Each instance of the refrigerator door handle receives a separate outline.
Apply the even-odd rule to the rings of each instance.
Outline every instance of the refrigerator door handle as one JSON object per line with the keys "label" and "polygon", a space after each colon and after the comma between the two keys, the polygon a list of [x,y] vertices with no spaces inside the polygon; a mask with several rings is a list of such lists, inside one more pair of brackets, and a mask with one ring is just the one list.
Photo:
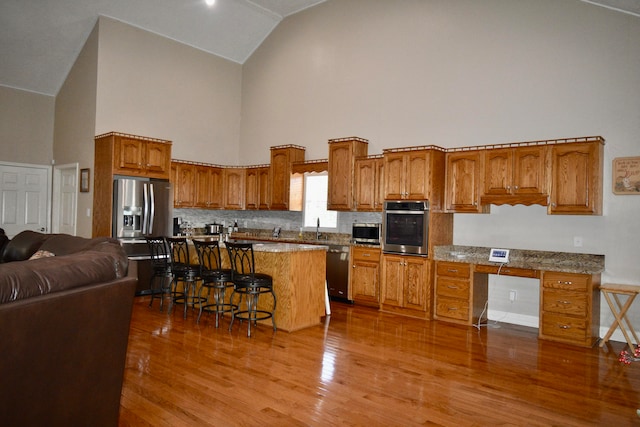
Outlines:
{"label": "refrigerator door handle", "polygon": [[149,204],[148,187],[147,183],[143,183],[143,207],[142,230],[142,234],[144,235],[148,234],[148,224],[149,208]]}
{"label": "refrigerator door handle", "polygon": [[153,226],[155,214],[155,204],[154,185],[150,184],[147,184],[149,188],[149,203],[150,207],[149,212],[148,234],[153,234]]}

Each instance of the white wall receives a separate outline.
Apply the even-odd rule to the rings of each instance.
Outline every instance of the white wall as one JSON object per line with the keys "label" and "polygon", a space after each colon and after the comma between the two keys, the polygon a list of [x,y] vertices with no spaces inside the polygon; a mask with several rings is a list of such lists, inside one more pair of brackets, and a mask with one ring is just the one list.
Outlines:
{"label": "white wall", "polygon": [[55,98],[51,96],[0,86],[0,160],[8,162],[50,165],[53,158],[53,150],[54,108]]}
{"label": "white wall", "polygon": [[[328,1],[284,20],[245,64],[243,74],[241,148],[249,162],[262,160],[262,153],[271,145],[293,143],[305,146],[308,159],[327,157],[327,139],[354,135],[370,139],[369,154],[378,154],[384,148],[433,144],[452,147],[595,135],[606,138],[604,166],[604,215],[599,217],[547,216],[544,207],[493,207],[490,215],[455,214],[454,243],[461,244],[606,254],[603,282],[640,283],[639,241],[640,235],[640,197],[612,195],[611,162],[616,157],[640,155],[640,19],[576,0],[456,0],[404,0],[396,3],[383,0]],[[538,288],[522,285],[524,301],[537,301]],[[603,324],[608,325],[612,318],[603,300]],[[573,236],[582,236],[584,247],[573,248]]]}
{"label": "white wall", "polygon": [[224,164],[237,165],[239,160],[241,69],[240,65],[132,26],[101,16],[97,95],[96,134],[113,131],[164,139],[173,141],[172,158]]}

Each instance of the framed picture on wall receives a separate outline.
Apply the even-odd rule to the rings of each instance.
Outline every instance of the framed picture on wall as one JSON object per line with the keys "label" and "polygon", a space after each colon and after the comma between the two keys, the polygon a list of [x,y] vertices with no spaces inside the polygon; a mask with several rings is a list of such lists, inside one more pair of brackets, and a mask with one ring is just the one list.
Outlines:
{"label": "framed picture on wall", "polygon": [[640,195],[640,157],[623,157],[613,159],[613,193],[621,195]]}
{"label": "framed picture on wall", "polygon": [[89,192],[90,182],[90,168],[80,169],[80,192]]}

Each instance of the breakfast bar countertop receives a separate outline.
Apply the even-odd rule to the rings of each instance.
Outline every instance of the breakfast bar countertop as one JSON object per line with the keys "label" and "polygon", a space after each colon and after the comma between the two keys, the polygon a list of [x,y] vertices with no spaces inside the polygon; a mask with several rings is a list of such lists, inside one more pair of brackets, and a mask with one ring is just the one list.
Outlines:
{"label": "breakfast bar countertop", "polygon": [[[605,255],[546,251],[527,250],[504,248],[509,250],[509,262],[505,264],[510,267],[535,270],[587,274],[597,274],[603,272],[605,267]],[[473,264],[499,266],[500,263],[489,261],[490,247],[483,247],[455,245],[435,246],[433,259],[437,261],[463,262]]]}

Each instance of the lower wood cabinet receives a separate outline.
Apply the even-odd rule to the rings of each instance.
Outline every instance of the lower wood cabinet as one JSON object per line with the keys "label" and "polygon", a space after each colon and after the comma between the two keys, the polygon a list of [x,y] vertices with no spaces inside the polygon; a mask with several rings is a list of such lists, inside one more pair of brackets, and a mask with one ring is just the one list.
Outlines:
{"label": "lower wood cabinet", "polygon": [[430,269],[430,262],[426,257],[382,254],[381,310],[418,317],[430,319],[431,304]]}
{"label": "lower wood cabinet", "polygon": [[351,268],[349,272],[349,287],[351,291],[351,298],[355,304],[369,306],[379,308],[380,302],[380,258],[381,252],[380,248],[351,246],[350,259]]}
{"label": "lower wood cabinet", "polygon": [[436,267],[434,314],[434,319],[467,325],[476,324],[481,315],[488,297],[487,275],[474,275],[472,265],[465,263],[457,263],[438,261]]}
{"label": "lower wood cabinet", "polygon": [[593,346],[599,340],[600,312],[599,294],[600,276],[594,275],[554,272],[545,272],[543,276],[541,290],[539,338],[563,342],[589,347]]}

